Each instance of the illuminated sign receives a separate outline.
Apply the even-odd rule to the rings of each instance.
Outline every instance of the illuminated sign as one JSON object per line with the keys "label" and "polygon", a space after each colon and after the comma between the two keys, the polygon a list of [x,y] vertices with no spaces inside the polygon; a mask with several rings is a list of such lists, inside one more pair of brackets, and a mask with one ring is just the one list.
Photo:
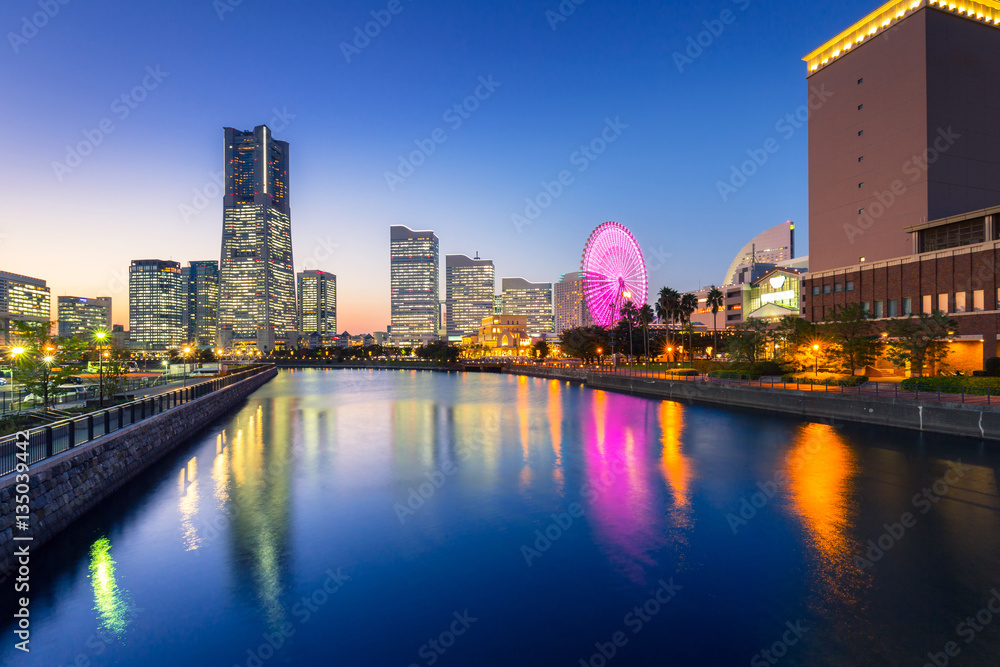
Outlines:
{"label": "illuminated sign", "polygon": [[770,284],[773,289],[780,290],[784,285],[786,281],[786,276],[782,275],[770,278]]}
{"label": "illuminated sign", "polygon": [[790,301],[796,298],[796,292],[793,290],[788,290],[786,291],[776,292],[768,294],[761,294],[761,300],[762,304],[773,303],[781,301]]}

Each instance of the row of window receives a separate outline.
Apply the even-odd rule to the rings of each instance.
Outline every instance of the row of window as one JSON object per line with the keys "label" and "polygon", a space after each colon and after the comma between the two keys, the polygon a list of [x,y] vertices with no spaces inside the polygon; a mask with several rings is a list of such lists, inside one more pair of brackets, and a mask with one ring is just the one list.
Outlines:
{"label": "row of window", "polygon": [[[853,281],[846,281],[846,285],[842,283],[824,284],[822,287],[822,294],[828,294],[833,292],[838,293],[846,291],[854,291],[855,286]],[[820,295],[820,285],[813,285],[812,290],[812,295]]]}
{"label": "row of window", "polygon": [[[971,301],[967,292],[945,293],[934,295],[923,295],[921,299],[921,312],[929,314],[935,311],[940,311],[951,314],[971,312],[980,312],[985,310],[985,290],[973,290],[971,294]],[[868,301],[861,302],[864,310],[875,318],[883,318],[906,317],[914,314],[912,298],[895,299]],[[832,307],[823,307],[823,320],[832,312]],[[997,302],[1000,303],[1000,288],[997,288]]]}

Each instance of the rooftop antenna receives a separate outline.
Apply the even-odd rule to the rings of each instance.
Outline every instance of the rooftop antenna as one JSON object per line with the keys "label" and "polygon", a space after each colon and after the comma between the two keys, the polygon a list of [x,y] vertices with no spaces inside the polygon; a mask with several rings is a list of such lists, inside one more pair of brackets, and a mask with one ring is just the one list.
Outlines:
{"label": "rooftop antenna", "polygon": [[480,260],[479,253],[477,249],[474,260]]}

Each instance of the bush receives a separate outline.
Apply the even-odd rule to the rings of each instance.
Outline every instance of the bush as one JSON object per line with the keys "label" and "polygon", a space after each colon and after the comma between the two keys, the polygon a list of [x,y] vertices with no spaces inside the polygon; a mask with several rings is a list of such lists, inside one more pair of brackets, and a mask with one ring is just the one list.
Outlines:
{"label": "bush", "polygon": [[666,371],[667,375],[688,376],[696,376],[700,375],[699,371],[694,369],[674,369]]}
{"label": "bush", "polygon": [[778,376],[782,374],[781,366],[777,363],[772,361],[766,361],[764,362],[757,362],[749,365],[746,370],[750,375],[765,376]]}
{"label": "bush", "polygon": [[990,377],[996,377],[1000,376],[1000,357],[991,357],[986,360],[984,364],[984,375]]}
{"label": "bush", "polygon": [[939,390],[943,393],[964,393],[976,395],[984,395],[988,392],[995,395],[1000,395],[1000,378],[980,376],[972,377],[921,377],[905,379],[901,384],[901,389],[909,391],[920,391],[935,392]]}

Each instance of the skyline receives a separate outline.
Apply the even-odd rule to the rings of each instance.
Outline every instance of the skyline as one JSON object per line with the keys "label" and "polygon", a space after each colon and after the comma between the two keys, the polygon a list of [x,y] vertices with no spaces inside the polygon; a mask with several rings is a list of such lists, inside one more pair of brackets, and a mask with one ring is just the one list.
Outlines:
{"label": "skyline", "polygon": [[[787,122],[804,105],[805,54],[873,8],[871,2],[850,2],[837,7],[792,7],[778,15],[743,0],[693,8],[673,4],[623,13],[624,5],[581,5],[564,21],[548,22],[559,3],[530,1],[517,7],[468,8],[450,1],[434,7],[406,4],[365,48],[347,58],[339,47],[385,7],[353,1],[333,9],[310,3],[266,15],[282,50],[241,57],[239,72],[266,74],[269,86],[235,86],[226,62],[178,45],[178,30],[192,43],[219,42],[223,53],[240,47],[240,34],[263,17],[267,8],[241,4],[219,14],[210,3],[182,2],[170,7],[148,8],[66,4],[26,42],[9,38],[0,82],[25,93],[23,105],[9,111],[11,159],[1,169],[16,223],[0,239],[3,269],[47,280],[53,295],[112,296],[115,323],[127,322],[127,267],[135,258],[152,257],[184,262],[218,258],[222,217],[220,127],[252,128],[263,123],[292,147],[295,272],[315,268],[339,275],[340,329],[381,331],[389,321],[389,263],[385,251],[385,228],[395,224],[437,232],[443,254],[480,254],[496,261],[498,276],[555,283],[561,274],[576,271],[587,234],[603,221],[618,220],[634,231],[650,264],[651,286],[670,285],[686,291],[722,280],[726,264],[750,236],[788,219],[807,235],[806,131]],[[723,198],[717,186],[771,136],[781,145],[745,186]],[[573,179],[531,225],[515,226],[511,216],[525,214],[525,199],[544,195],[543,180],[557,192],[560,171]],[[16,36],[39,5],[21,2],[3,7],[0,20]],[[98,145],[76,167],[56,173],[52,163],[66,163],[66,145],[90,141]],[[386,173],[408,174],[398,159],[421,145],[431,153],[413,174],[387,184]],[[318,59],[328,64],[329,80],[319,87],[305,65]],[[579,147],[603,136],[607,150],[591,159]],[[721,28],[705,47],[690,47],[703,31]],[[82,260],[93,264],[83,277],[74,269]],[[726,9],[736,18],[727,25],[720,18]]]}

